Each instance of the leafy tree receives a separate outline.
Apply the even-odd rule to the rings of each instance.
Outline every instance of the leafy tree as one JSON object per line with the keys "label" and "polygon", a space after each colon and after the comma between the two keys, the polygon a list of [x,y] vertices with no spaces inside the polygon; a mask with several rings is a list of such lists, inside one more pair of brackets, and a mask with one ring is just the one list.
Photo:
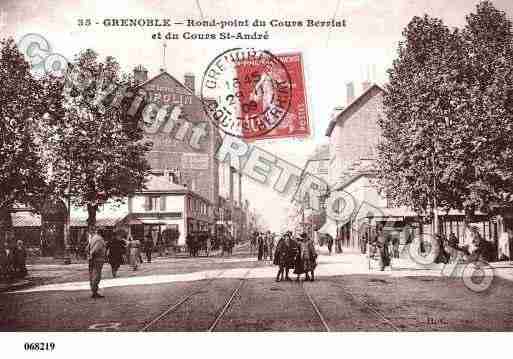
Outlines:
{"label": "leafy tree", "polygon": [[126,113],[131,103],[124,92],[132,86],[132,79],[121,73],[119,63],[112,57],[107,57],[104,61],[100,61],[97,54],[92,50],[85,50],[78,55],[70,65],[70,71],[67,81],[61,83],[64,116],[53,118],[53,122],[47,124],[46,142],[45,146],[52,161],[52,176],[51,183],[63,196],[70,195],[72,204],[78,206],[88,208],[88,227],[94,227],[96,223],[96,214],[100,205],[110,199],[120,201],[130,193],[143,187],[145,177],[150,169],[144,155],[152,146],[144,142],[142,128]]}
{"label": "leafy tree", "polygon": [[449,159],[446,149],[451,140],[447,128],[447,122],[453,118],[452,100],[458,97],[458,91],[453,84],[462,55],[460,36],[458,30],[451,30],[440,20],[427,16],[421,17],[414,17],[403,32],[405,40],[399,44],[398,56],[389,72],[389,80],[384,98],[385,117],[380,119],[379,124],[382,130],[384,140],[378,147],[378,184],[390,200],[399,205],[407,205],[419,212],[425,212],[432,207],[435,194],[439,205],[446,206],[452,201],[450,184],[440,182],[440,174]]}
{"label": "leafy tree", "polygon": [[[39,147],[34,137],[32,129],[42,117],[46,111],[45,104],[45,92],[40,83],[30,74],[30,67],[18,49],[13,39],[9,39],[0,41],[0,180],[0,212],[3,212],[2,218],[11,217],[5,214],[15,202],[26,203],[31,201],[35,194],[45,192],[46,188],[39,154]],[[4,224],[9,227],[10,223]]]}
{"label": "leafy tree", "polygon": [[475,210],[490,211],[494,205],[500,207],[513,201],[513,39],[512,24],[504,12],[497,10],[488,0],[477,5],[477,11],[466,17],[467,23],[462,32],[464,61],[461,71],[463,76],[460,81],[463,94],[454,104],[457,111],[457,124],[452,156],[459,161],[454,161],[444,174],[444,180],[455,182],[455,194],[459,201],[454,202],[455,207],[463,208],[471,215]]}
{"label": "leafy tree", "polygon": [[513,48],[511,24],[504,13],[496,9],[486,0],[477,6],[477,13],[467,16],[467,24],[463,30],[450,30],[439,20],[428,17],[414,18],[403,32],[405,39],[399,46],[399,55],[389,72],[390,80],[384,100],[386,117],[380,121],[385,140],[379,148],[378,180],[382,190],[396,203],[410,206],[419,211],[426,211],[432,204],[433,197],[437,199],[438,205],[446,209],[456,209],[465,211],[469,222],[476,210],[489,211],[493,205],[512,203],[513,149],[513,98]]}

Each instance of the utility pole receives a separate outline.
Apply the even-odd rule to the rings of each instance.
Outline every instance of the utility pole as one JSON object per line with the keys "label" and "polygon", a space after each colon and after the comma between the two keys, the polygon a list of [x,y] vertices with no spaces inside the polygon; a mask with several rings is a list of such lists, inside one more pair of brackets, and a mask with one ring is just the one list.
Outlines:
{"label": "utility pole", "polygon": [[[233,176],[234,168],[229,165],[228,164],[229,172],[229,200],[230,220],[230,224],[231,222],[230,228],[231,234],[235,237],[234,215],[234,208],[233,204],[234,198],[234,185]],[[236,238],[234,238],[235,240],[236,242]]]}
{"label": "utility pole", "polygon": [[439,225],[438,211],[437,198],[437,189],[436,174],[435,169],[436,171],[435,160],[435,155],[433,152],[433,159],[432,157],[433,165],[433,228],[433,235],[435,235],[438,233]]}

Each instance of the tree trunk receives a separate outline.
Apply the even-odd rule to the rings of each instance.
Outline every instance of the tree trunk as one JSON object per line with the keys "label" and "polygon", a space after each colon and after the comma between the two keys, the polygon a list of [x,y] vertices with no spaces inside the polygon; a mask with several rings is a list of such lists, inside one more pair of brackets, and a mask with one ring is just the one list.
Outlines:
{"label": "tree trunk", "polygon": [[[1,208],[0,209],[0,240],[3,244],[4,243],[14,237],[10,234],[14,234],[12,219],[10,211],[10,207],[3,207]],[[13,243],[9,243],[10,246]]]}
{"label": "tree trunk", "polygon": [[87,207],[88,214],[87,225],[89,231],[93,231],[96,227],[96,217],[98,206],[96,205],[92,205],[88,204]]}

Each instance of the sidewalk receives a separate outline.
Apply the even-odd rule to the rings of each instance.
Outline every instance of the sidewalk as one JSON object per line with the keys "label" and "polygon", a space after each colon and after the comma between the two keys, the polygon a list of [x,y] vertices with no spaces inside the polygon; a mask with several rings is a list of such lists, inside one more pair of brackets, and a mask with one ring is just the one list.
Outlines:
{"label": "sidewalk", "polygon": [[33,284],[30,280],[22,279],[24,280],[20,280],[9,282],[0,282],[0,293],[7,291],[11,291],[23,289],[33,285]]}
{"label": "sidewalk", "polygon": [[[391,267],[387,267],[384,271],[380,271],[378,261],[358,252],[345,251],[345,253],[328,255],[327,251],[323,248],[317,248],[319,255],[316,273],[319,277],[362,274],[396,277],[441,277],[471,275],[476,271],[472,267],[468,268],[469,264],[436,264],[424,265],[416,263],[408,258],[393,258]],[[157,258],[150,264],[144,263],[136,273],[127,266],[122,266],[119,273],[120,278],[114,279],[115,285],[140,284],[146,280],[157,281],[174,281],[180,278],[192,279],[207,273],[215,273],[222,268],[227,269],[226,276],[231,272],[248,267],[248,263],[256,261],[255,257],[211,257],[177,258],[161,257]],[[86,262],[66,265],[62,264],[40,264],[28,265],[29,277],[22,281],[6,284],[0,284],[0,292],[19,290],[31,286],[35,287],[50,286],[71,288],[77,285],[86,286],[88,274]],[[494,275],[513,282],[513,262],[496,262],[490,264],[494,271]],[[259,278],[274,278],[276,269],[270,262],[259,268],[252,269],[252,276]],[[104,280],[111,279],[110,270],[107,264],[104,269]]]}
{"label": "sidewalk", "polygon": [[[345,249],[343,253],[339,254],[333,253],[329,257],[326,247],[316,247],[319,254],[319,270],[329,275],[352,274],[379,274],[396,277],[411,276],[468,276],[475,272],[469,263],[450,263],[446,264],[442,263],[421,264],[414,261],[407,255],[400,258],[391,258],[391,267],[387,267],[384,271],[380,271],[378,260],[372,259],[358,251],[349,251]],[[488,263],[493,270],[494,275],[506,280],[513,282],[513,261],[507,262],[494,262]]]}

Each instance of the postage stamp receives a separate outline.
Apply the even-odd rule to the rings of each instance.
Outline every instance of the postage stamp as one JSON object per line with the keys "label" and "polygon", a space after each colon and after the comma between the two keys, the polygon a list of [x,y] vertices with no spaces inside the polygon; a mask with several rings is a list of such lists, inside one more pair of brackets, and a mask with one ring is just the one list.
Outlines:
{"label": "postage stamp", "polygon": [[308,106],[305,85],[304,68],[302,54],[299,52],[292,52],[290,53],[276,54],[277,58],[284,64],[291,78],[292,84],[292,94],[291,105],[288,112],[283,120],[280,124],[263,136],[258,139],[271,139],[286,138],[301,139],[310,136],[311,132],[308,113]]}
{"label": "postage stamp", "polygon": [[257,139],[261,138],[280,125],[287,116],[293,102],[293,84],[291,76],[285,64],[277,57],[270,52],[265,50],[235,48],[226,51],[219,55],[211,61],[204,73],[201,86],[201,99],[206,113],[216,126],[227,134],[246,139]]}

